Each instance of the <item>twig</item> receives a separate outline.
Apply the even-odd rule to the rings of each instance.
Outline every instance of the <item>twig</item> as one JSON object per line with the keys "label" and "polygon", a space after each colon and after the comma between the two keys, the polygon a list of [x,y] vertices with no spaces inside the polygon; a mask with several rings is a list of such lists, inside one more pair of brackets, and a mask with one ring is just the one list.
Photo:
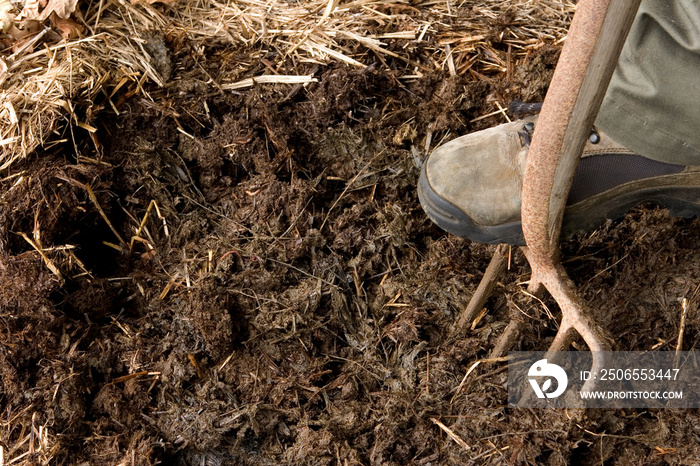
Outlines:
{"label": "twig", "polygon": [[115,228],[100,205],[91,187],[87,184],[83,183],[71,178],[67,178],[59,176],[58,178],[71,184],[73,184],[83,189],[87,192],[90,199],[95,207],[110,229],[119,241],[121,246],[125,248],[127,247],[127,244],[120,235]]}
{"label": "twig", "polygon": [[234,83],[226,84],[222,84],[221,88],[225,90],[235,90],[244,89],[252,87],[256,84],[305,84],[319,81],[311,76],[269,75],[264,75],[260,76],[249,78]]}
{"label": "twig", "polygon": [[508,356],[502,357],[491,358],[479,360],[472,364],[465,374],[462,380],[457,388],[456,387],[455,393],[449,403],[452,404],[463,388],[469,375],[481,364],[484,363],[503,362],[508,360]]}
{"label": "twig", "polygon": [[435,418],[430,418],[431,421],[439,427],[453,440],[459,445],[466,450],[471,450],[471,448],[468,444],[445,425],[442,422]]}
{"label": "twig", "polygon": [[684,297],[681,304],[682,309],[677,342],[674,360],[674,367],[677,368],[679,367],[681,353],[686,325],[686,318],[688,310],[688,300]]}
{"label": "twig", "polygon": [[17,233],[22,236],[25,240],[28,243],[38,252],[51,272],[58,278],[60,283],[63,284],[65,281],[60,271],[56,265],[48,258],[41,248],[39,248],[24,232]]}

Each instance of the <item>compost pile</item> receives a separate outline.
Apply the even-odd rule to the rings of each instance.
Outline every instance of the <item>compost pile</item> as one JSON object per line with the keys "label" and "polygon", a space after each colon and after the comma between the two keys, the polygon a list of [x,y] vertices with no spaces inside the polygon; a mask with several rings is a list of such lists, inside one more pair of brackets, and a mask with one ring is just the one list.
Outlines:
{"label": "compost pile", "polygon": [[[700,419],[694,410],[518,410],[507,407],[506,361],[487,357],[509,320],[517,314],[527,322],[515,350],[545,350],[556,332],[558,313],[555,303],[527,295],[528,264],[516,248],[511,251],[508,271],[481,314],[466,328],[453,330],[453,324],[475,290],[494,248],[444,234],[425,217],[414,192],[421,162],[434,147],[460,135],[507,121],[510,100],[542,101],[575,7],[568,1],[302,1],[92,2],[0,3],[3,48],[0,61],[0,464],[208,465],[689,464],[699,454]],[[683,349],[692,350],[698,341],[698,287],[700,283],[700,221],[671,218],[666,211],[647,206],[564,244],[565,266],[622,350],[675,349],[684,312]]]}

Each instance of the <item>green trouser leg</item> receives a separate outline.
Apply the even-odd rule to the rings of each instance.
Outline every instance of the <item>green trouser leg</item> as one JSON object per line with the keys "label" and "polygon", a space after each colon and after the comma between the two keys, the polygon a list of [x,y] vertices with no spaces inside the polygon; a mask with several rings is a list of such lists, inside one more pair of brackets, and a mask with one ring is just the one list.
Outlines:
{"label": "green trouser leg", "polygon": [[664,162],[685,165],[700,165],[700,3],[692,0],[643,0],[620,57],[618,64],[596,121],[596,126],[626,147],[648,158]]}

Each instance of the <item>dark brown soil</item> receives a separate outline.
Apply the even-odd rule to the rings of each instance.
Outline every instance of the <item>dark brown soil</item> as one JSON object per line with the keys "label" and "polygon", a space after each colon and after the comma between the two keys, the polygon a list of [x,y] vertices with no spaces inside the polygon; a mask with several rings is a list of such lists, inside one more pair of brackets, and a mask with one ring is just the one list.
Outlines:
{"label": "dark brown soil", "polygon": [[[502,122],[495,117],[469,122],[494,109],[492,100],[541,100],[557,59],[557,49],[546,48],[517,64],[512,82],[434,75],[403,83],[392,73],[335,66],[318,69],[319,82],[304,87],[262,86],[241,93],[222,93],[194,78],[199,67],[180,60],[192,83],[180,82],[122,103],[120,116],[105,110],[97,120],[99,143],[79,133],[77,141],[39,153],[0,177],[0,372],[1,440],[7,459],[29,450],[24,438],[36,445],[22,461],[57,464],[441,465],[460,464],[697,464],[700,419],[696,411],[602,410],[515,410],[507,407],[506,364],[481,364],[456,391],[471,364],[487,356],[514,310],[530,316],[516,349],[545,350],[555,333],[557,310],[552,300],[544,300],[554,317],[522,291],[530,271],[524,258],[514,249],[510,268],[476,327],[453,339],[447,331],[472,294],[494,248],[443,234],[422,212],[414,190],[428,132],[433,144]],[[622,350],[675,349],[682,297],[691,299],[684,349],[694,349],[698,341],[697,291],[700,280],[700,220],[673,219],[663,209],[643,208],[563,245],[568,269]],[[213,56],[207,72],[216,79],[227,71]],[[456,444],[433,420],[441,421],[470,447]]]}

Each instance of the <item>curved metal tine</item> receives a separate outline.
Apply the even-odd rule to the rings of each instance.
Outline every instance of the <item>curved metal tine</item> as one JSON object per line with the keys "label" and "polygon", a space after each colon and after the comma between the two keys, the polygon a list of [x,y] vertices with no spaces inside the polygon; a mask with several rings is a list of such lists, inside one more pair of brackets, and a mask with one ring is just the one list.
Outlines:
{"label": "curved metal tine", "polygon": [[484,306],[492,294],[494,288],[498,281],[504,273],[508,259],[508,252],[509,246],[505,244],[499,244],[496,248],[489,264],[478,286],[468,304],[461,312],[451,330],[450,335],[457,335],[465,333],[471,323]]}

